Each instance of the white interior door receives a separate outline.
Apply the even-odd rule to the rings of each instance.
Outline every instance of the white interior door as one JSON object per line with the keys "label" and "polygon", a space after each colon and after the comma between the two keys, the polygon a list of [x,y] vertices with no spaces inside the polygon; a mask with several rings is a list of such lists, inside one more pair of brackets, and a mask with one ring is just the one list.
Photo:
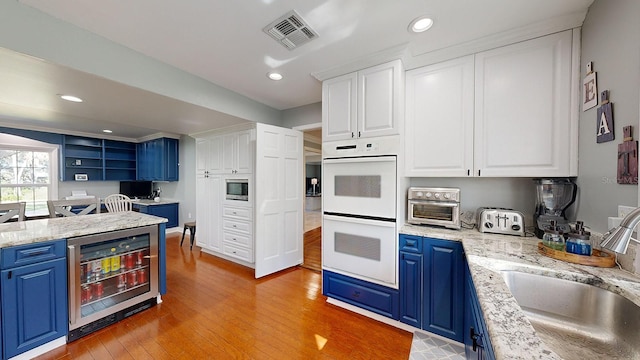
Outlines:
{"label": "white interior door", "polygon": [[304,160],[303,135],[300,131],[257,123],[256,128],[256,158],[255,197],[256,201],[255,238],[256,259],[255,264],[255,277],[257,278],[303,263],[303,212],[304,202],[302,185],[303,181],[303,166]]}

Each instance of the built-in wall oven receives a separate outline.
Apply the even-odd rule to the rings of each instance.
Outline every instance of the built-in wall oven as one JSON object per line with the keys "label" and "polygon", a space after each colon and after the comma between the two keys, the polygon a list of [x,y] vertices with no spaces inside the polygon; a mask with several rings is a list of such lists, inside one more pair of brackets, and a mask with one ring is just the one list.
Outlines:
{"label": "built-in wall oven", "polygon": [[322,235],[323,269],[332,271],[391,287],[397,287],[397,155],[381,154],[377,142],[359,140],[351,144],[338,144],[331,148],[323,144],[323,218]]}
{"label": "built-in wall oven", "polygon": [[156,304],[158,292],[158,226],[153,226],[142,227],[68,239],[69,285],[69,330],[68,341],[72,341]]}

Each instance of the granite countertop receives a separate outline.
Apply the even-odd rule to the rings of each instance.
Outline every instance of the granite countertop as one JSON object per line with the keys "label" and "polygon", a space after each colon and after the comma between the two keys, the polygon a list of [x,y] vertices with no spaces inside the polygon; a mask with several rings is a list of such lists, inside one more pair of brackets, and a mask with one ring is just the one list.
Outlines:
{"label": "granite countertop", "polygon": [[502,270],[512,270],[564,279],[593,285],[621,295],[640,306],[640,277],[617,268],[601,268],[568,263],[538,254],[537,250],[538,238],[481,233],[476,230],[452,230],[440,228],[406,224],[399,233],[431,237],[462,242],[464,250],[493,347],[497,359],[560,359],[560,357],[548,348],[540,339],[506,285],[501,274]]}
{"label": "granite countertop", "polygon": [[140,227],[168,222],[167,219],[132,211],[117,213],[105,213],[68,217],[61,217],[0,224],[0,248],[59,239],[66,239],[74,237]]}

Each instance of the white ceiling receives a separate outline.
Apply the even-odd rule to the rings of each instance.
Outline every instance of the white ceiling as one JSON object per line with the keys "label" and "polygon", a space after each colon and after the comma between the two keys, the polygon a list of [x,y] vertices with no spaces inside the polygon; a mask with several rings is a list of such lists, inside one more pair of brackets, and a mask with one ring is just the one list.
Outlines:
{"label": "white ceiling", "polygon": [[[114,0],[98,2],[74,0],[18,0],[25,6],[30,6],[155,59],[279,110],[287,109],[321,101],[321,82],[312,76],[396,47],[406,47],[409,56],[417,56],[508,31],[523,28],[558,17],[584,13],[593,0],[351,0],[205,0]],[[64,119],[83,118],[85,126],[80,131],[95,132],[98,128],[119,127],[130,137],[139,137],[160,131],[187,134],[235,123],[237,118],[207,109],[35,59],[4,49],[0,54],[0,73],[6,86],[0,87],[0,116],[42,126],[65,127]],[[277,43],[262,31],[263,27],[294,8],[318,34],[318,38],[291,51]],[[51,104],[50,95],[62,81],[75,82],[80,97],[95,96],[90,109],[84,109],[82,104]],[[410,34],[406,29],[411,20],[423,14],[429,14],[436,20],[433,28],[422,34]],[[282,72],[284,80],[272,82],[265,75],[272,70]]]}

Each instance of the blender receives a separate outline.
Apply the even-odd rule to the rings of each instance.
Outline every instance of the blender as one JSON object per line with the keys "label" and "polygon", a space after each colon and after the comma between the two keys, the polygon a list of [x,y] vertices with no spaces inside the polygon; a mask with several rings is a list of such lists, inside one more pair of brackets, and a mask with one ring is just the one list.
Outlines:
{"label": "blender", "polygon": [[571,229],[566,218],[565,210],[575,201],[577,190],[577,185],[568,178],[553,178],[549,179],[533,179],[536,183],[537,199],[534,215],[535,233],[538,238],[542,239],[545,231],[551,224],[551,220],[555,222],[557,228],[564,233],[568,233]]}

